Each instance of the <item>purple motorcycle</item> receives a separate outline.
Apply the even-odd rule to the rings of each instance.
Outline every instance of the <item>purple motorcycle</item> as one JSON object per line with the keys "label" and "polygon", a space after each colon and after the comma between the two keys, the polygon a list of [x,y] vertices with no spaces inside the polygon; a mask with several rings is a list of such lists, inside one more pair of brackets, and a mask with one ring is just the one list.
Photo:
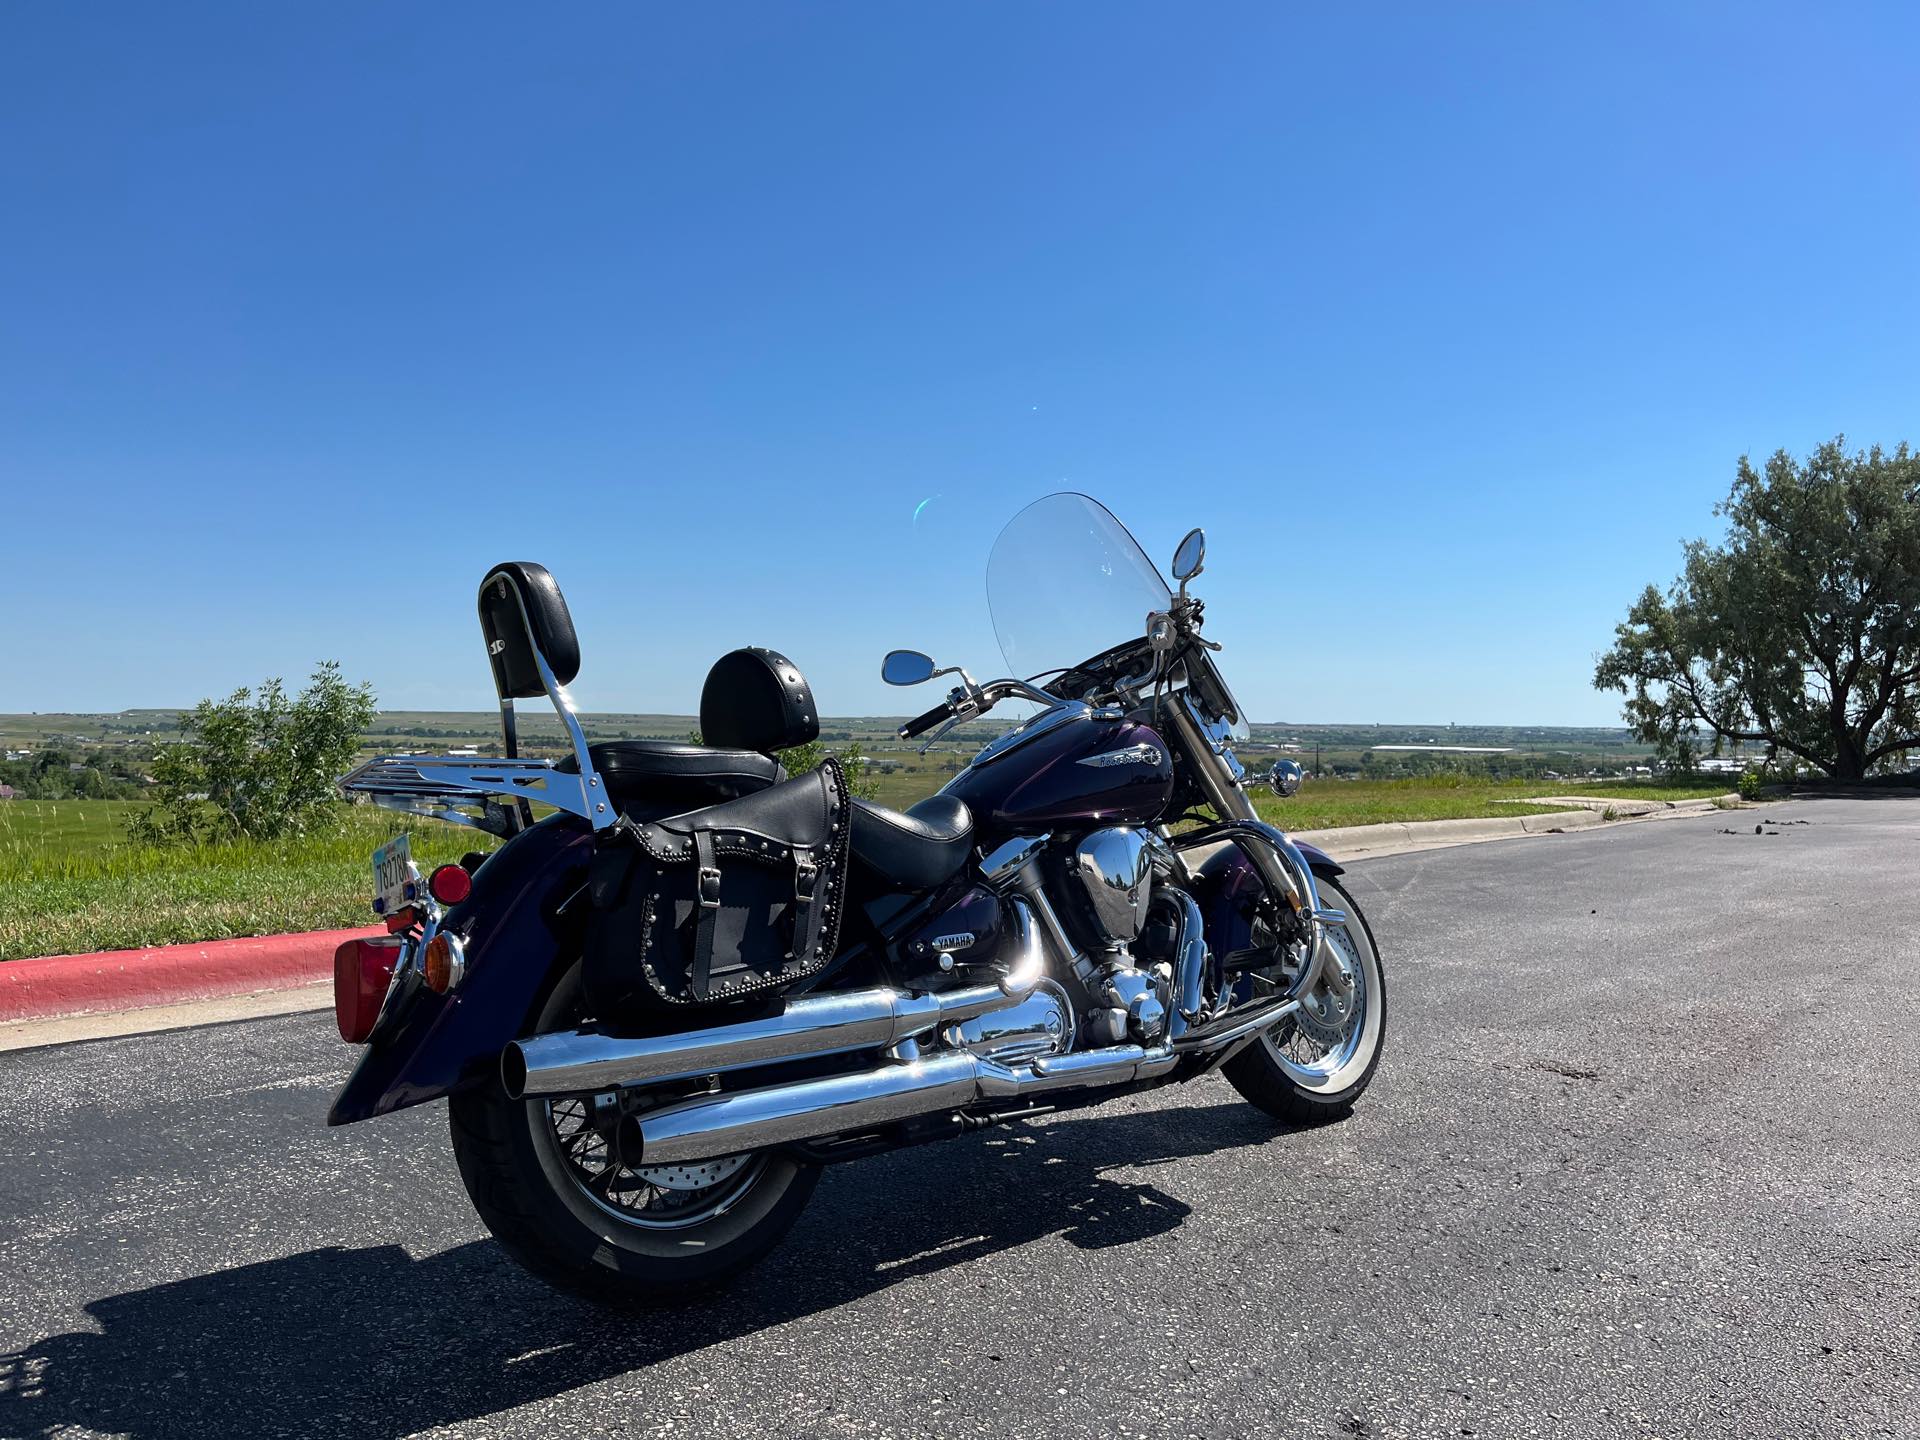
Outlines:
{"label": "purple motorcycle", "polygon": [[[657,1301],[720,1283],[768,1251],[795,1221],[825,1164],[1188,1080],[1217,1069],[1254,1105],[1287,1123],[1337,1119],[1362,1095],[1379,1063],[1387,1009],[1382,966],[1369,929],[1330,858],[1258,820],[1234,746],[1248,728],[1202,631],[1203,532],[1191,531],[1175,553],[1171,591],[1127,530],[1093,499],[1062,493],[1032,503],[1001,532],[988,563],[989,604],[1012,678],[982,682],[911,650],[887,655],[882,678],[898,686],[955,677],[947,696],[898,732],[929,741],[1014,699],[1040,709],[986,745],[941,791],[901,813],[853,797],[836,762],[789,779],[775,755],[818,736],[818,712],[799,668],[774,650],[737,650],[716,664],[701,697],[701,744],[586,741],[565,688],[580,668],[572,620],[549,573],[524,561],[498,565],[483,581],[478,609],[502,709],[504,756],[382,757],[342,780],[347,793],[503,836],[499,849],[420,876],[401,839],[375,855],[375,889],[391,935],[344,945],[336,958],[336,1012],[343,1038],[366,1048],[328,1116],[339,1125],[447,1096],[455,1155],[474,1206],[510,1253],[549,1282],[612,1304]],[[545,695],[561,717],[573,753],[558,762],[520,756],[513,701]],[[1284,759],[1263,782],[1290,796],[1302,771]]]}

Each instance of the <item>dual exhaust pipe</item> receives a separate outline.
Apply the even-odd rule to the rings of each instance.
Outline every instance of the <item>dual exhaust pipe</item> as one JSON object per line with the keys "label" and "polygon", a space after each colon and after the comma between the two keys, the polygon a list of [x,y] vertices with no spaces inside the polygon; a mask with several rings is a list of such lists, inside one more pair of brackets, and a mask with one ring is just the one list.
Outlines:
{"label": "dual exhaust pipe", "polygon": [[[543,1034],[509,1044],[502,1056],[502,1081],[511,1098],[535,1098],[681,1081],[809,1057],[887,1049],[900,1057],[869,1068],[807,1080],[692,1097],[636,1116],[645,1165],[689,1163],[773,1146],[879,1129],[902,1121],[990,1102],[1015,1102],[1057,1091],[1126,1085],[1159,1078],[1191,1054],[1211,1056],[1244,1041],[1292,1006],[1268,1007],[1229,1027],[1185,1025],[1197,1000],[1200,966],[1185,945],[1168,1038],[1154,1046],[1121,1045],[1006,1064],[968,1050],[943,1050],[921,1057],[915,1037],[1019,1003],[1030,996],[1046,972],[1044,949],[1027,903],[1013,898],[1013,963],[999,983],[965,987],[935,995],[912,995],[888,987],[797,998],[775,1016],[696,1032],[627,1039],[589,1030]],[[1198,940],[1200,915],[1189,899],[1185,941]]]}

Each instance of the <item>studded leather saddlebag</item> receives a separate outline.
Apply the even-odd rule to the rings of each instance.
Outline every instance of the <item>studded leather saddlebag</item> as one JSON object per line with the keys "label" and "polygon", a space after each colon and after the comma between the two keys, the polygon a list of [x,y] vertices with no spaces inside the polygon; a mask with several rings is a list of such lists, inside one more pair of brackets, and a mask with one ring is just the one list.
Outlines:
{"label": "studded leather saddlebag", "polygon": [[654,1004],[693,1005],[730,1001],[776,991],[824,968],[836,950],[844,901],[849,835],[848,787],[840,764],[831,758],[814,772],[702,810],[649,822],[621,821],[603,842],[591,866],[590,891],[594,909],[583,966],[588,1003],[601,1018],[614,1018]]}

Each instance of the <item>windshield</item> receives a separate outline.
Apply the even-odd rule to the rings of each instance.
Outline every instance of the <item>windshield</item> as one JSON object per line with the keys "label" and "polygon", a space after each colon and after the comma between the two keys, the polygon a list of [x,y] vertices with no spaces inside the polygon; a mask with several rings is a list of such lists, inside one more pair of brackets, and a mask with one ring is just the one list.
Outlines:
{"label": "windshield", "polygon": [[[1148,615],[1169,610],[1173,597],[1162,577],[1130,533],[1102,504],[1082,494],[1064,491],[1035,501],[1016,515],[1000,533],[988,558],[987,591],[993,625],[1011,675],[1028,678],[1076,665],[1146,634]],[[1203,709],[1222,723],[1226,733],[1243,740],[1250,734],[1245,717],[1211,657],[1202,651],[1192,654],[1187,669]]]}
{"label": "windshield", "polygon": [[1169,609],[1172,594],[1129,531],[1102,505],[1083,494],[1064,492],[1047,496],[1023,508],[1003,529],[990,552],[987,570],[988,602],[996,634],[1010,674],[1024,678],[1072,665],[1145,634],[1148,614]]}

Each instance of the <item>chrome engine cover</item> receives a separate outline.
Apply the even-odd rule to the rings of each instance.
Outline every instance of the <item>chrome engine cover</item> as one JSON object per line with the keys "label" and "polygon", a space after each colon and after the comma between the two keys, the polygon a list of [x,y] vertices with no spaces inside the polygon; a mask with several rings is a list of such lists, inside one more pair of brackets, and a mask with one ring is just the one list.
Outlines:
{"label": "chrome engine cover", "polygon": [[1151,890],[1152,867],[1157,839],[1150,831],[1124,826],[1101,829],[1088,834],[1075,848],[1072,868],[1085,890],[1102,947],[1111,950],[1124,950],[1136,939],[1145,917]]}
{"label": "chrome engine cover", "polygon": [[1075,1033],[1073,1008],[1060,984],[1042,979],[1024,1002],[946,1027],[943,1037],[949,1045],[1004,1064],[1050,1055],[1067,1053],[1072,1049]]}

